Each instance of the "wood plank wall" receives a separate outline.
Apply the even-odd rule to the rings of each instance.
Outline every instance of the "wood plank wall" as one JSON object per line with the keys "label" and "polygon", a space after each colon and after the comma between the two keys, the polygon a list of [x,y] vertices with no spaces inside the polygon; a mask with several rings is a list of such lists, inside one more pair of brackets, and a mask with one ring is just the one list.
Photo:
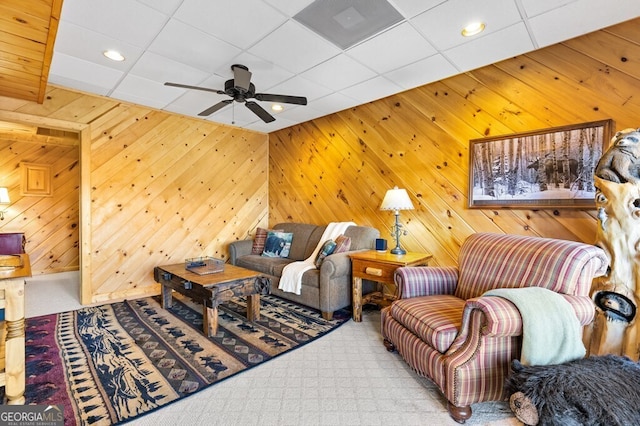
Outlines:
{"label": "wood plank wall", "polygon": [[[119,102],[114,100],[50,86],[44,104],[0,97],[0,117],[12,113],[36,123],[45,118],[71,123],[83,123],[89,126],[87,152],[72,153],[45,145],[30,144],[31,151],[59,152],[58,158],[27,157],[56,164],[56,170],[64,170],[68,163],[89,162],[88,176],[81,176],[80,185],[91,199],[85,201],[90,211],[81,215],[80,222],[87,224],[90,234],[85,246],[89,248],[89,282],[83,282],[89,289],[84,304],[159,293],[159,289],[153,278],[153,267],[160,264],[183,262],[187,258],[206,255],[226,259],[228,242],[245,238],[259,225],[266,225],[268,214],[267,186],[268,158],[268,135]],[[75,269],[78,267],[78,231],[71,235],[55,231],[60,227],[57,216],[67,212],[56,205],[55,198],[39,199],[38,210],[11,205],[13,229],[25,231],[29,240],[28,251],[37,246],[51,256],[50,263],[59,262],[57,251],[59,247],[75,248]],[[4,161],[4,155],[0,161],[0,186],[6,178],[12,183],[12,193],[19,192],[12,175],[16,160]],[[76,201],[67,208],[77,216],[74,223],[78,222],[79,197],[77,183],[78,167],[73,167],[76,176],[75,195],[67,197]],[[42,266],[33,273],[47,273],[53,271]],[[22,225],[33,222],[37,213],[38,223],[31,228]],[[10,150],[19,142],[8,140]],[[81,141],[81,152],[86,145]]]}
{"label": "wood plank wall", "polygon": [[[35,127],[26,127],[21,131],[0,129],[0,186],[8,187],[11,203],[5,214],[5,219],[0,222],[0,232],[24,232],[26,240],[25,250],[30,254],[32,274],[42,274],[78,270],[79,264],[79,204],[79,149],[77,135],[59,137],[34,133]],[[22,175],[21,162],[41,164],[51,166],[51,176],[52,196],[22,195],[21,189]]]}
{"label": "wood plank wall", "polygon": [[428,251],[435,256],[432,264],[456,265],[460,243],[471,233],[483,231],[561,238],[592,243],[595,239],[595,211],[568,210],[474,210],[467,208],[469,139],[479,138],[612,118],[617,130],[640,126],[640,18],[625,23],[514,58],[270,134],[269,222],[296,221],[320,224],[348,220],[377,227],[385,238],[392,239],[388,230],[394,219],[392,212],[380,212],[378,208],[386,191],[395,185],[408,191],[416,209],[402,212],[401,219],[409,232],[401,241],[409,251]]}

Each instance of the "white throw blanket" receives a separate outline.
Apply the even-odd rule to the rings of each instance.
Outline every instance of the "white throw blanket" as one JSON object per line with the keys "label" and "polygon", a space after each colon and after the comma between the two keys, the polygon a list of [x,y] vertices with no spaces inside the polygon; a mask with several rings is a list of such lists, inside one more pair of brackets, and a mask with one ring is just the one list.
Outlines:
{"label": "white throw blanket", "polygon": [[512,302],[520,310],[523,326],[523,334],[521,356],[521,363],[529,366],[557,364],[585,357],[586,351],[581,338],[582,332],[582,327],[571,305],[560,294],[541,287],[526,287],[524,288],[507,288],[496,289],[485,292],[482,296],[499,296]]}
{"label": "white throw blanket", "polygon": [[327,226],[313,253],[308,258],[303,261],[292,262],[283,268],[282,275],[280,279],[278,288],[283,291],[290,292],[300,295],[302,275],[308,270],[316,268],[315,261],[318,253],[325,241],[330,239],[335,240],[335,238],[344,233],[349,226],[355,226],[354,222],[330,222]]}

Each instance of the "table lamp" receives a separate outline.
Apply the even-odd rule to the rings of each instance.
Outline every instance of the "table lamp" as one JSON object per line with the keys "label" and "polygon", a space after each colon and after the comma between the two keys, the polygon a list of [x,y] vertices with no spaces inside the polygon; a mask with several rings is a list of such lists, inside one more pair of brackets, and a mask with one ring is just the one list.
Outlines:
{"label": "table lamp", "polygon": [[387,191],[380,207],[380,210],[386,211],[387,210],[393,210],[395,213],[395,223],[392,228],[392,235],[395,235],[396,243],[396,247],[389,252],[398,255],[406,254],[406,250],[402,249],[400,245],[400,237],[401,233],[406,234],[406,231],[402,232],[402,225],[399,221],[400,210],[413,210],[414,207],[405,189],[399,189],[396,185],[394,188]]}

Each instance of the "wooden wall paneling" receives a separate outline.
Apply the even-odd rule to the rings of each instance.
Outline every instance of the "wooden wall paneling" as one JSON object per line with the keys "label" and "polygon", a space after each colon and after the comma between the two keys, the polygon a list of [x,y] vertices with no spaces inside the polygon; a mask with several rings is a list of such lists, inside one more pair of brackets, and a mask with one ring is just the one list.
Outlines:
{"label": "wooden wall paneling", "polygon": [[553,64],[553,69],[560,74],[573,80],[585,89],[587,95],[591,100],[594,109],[604,116],[611,117],[616,117],[616,128],[621,129],[627,127],[636,127],[637,119],[633,111],[640,107],[640,100],[628,95],[633,92],[638,81],[615,68],[579,53],[564,45],[557,45],[538,53],[529,55],[541,62]]}
{"label": "wooden wall paneling", "polygon": [[[361,204],[370,198],[370,191],[358,184],[357,180],[347,178],[356,174],[356,168],[351,160],[353,156],[348,147],[336,139],[329,139],[317,132],[313,132],[313,144],[306,144],[305,156],[298,159],[299,175],[305,184],[301,184],[300,188],[309,188],[305,193],[305,203],[313,206],[316,223],[323,224],[333,221],[343,221],[352,220],[357,222],[362,220],[353,216],[354,212],[349,208],[350,204]],[[331,208],[322,201],[328,196],[344,204],[341,209]],[[300,130],[309,137],[308,127],[304,127]],[[296,167],[292,164],[288,164],[285,168],[288,172],[288,167]]]}
{"label": "wooden wall paneling", "polygon": [[504,97],[498,92],[494,91],[475,78],[475,71],[469,73],[458,75],[454,78],[450,78],[444,81],[449,90],[454,91],[460,96],[464,97],[481,110],[487,112],[493,120],[498,120],[504,124],[511,132],[516,132],[547,127],[546,123],[535,115],[516,104],[511,100]]}
{"label": "wooden wall paneling", "polygon": [[[109,217],[105,220],[100,232],[94,233],[94,250],[100,250],[100,256],[106,257],[102,268],[95,270],[93,275],[96,282],[113,286],[109,279],[113,272],[125,270],[131,261],[125,258],[129,252],[154,236],[158,228],[144,226],[148,221],[147,214],[140,214],[140,210],[149,211],[140,201],[145,200],[135,196],[145,185],[136,185],[141,189],[125,190],[116,186],[114,193],[125,192],[129,193],[130,203],[122,203],[118,200],[102,201],[106,203],[111,203],[113,208],[109,210]],[[165,241],[177,229],[181,229],[181,225],[176,218],[176,211],[181,203],[179,192],[180,184],[175,184],[175,179],[192,169],[194,165],[187,156],[192,152],[182,144],[178,144],[183,155],[176,155],[166,167],[158,172],[167,176],[166,170],[170,169],[173,173],[172,178],[164,180],[165,186],[156,192],[150,187],[148,192],[164,199],[164,207],[155,215],[158,226],[165,227],[171,231],[159,234]],[[113,233],[112,230],[119,227],[125,233]],[[179,260],[170,258],[162,259],[166,262]],[[98,287],[99,292],[106,292],[104,288]],[[126,226],[122,224],[123,220],[127,220]],[[185,237],[181,233],[180,240]],[[151,205],[155,202],[152,198]]]}
{"label": "wooden wall paneling", "polygon": [[24,114],[41,117],[53,118],[66,121],[77,122],[76,118],[72,112],[67,112],[67,115],[56,114],[59,110],[69,103],[80,98],[85,95],[78,92],[71,91],[62,89],[55,86],[49,85],[45,96],[46,102],[39,104],[34,102],[26,103],[14,111]]}
{"label": "wooden wall paneling", "polygon": [[637,40],[633,41],[622,38],[616,35],[612,32],[604,31],[599,31],[566,41],[563,44],[581,53],[586,56],[590,57],[617,69],[636,79],[640,79],[640,70],[638,66],[640,62],[640,44]]}
{"label": "wooden wall paneling", "polygon": [[[379,228],[386,239],[394,216],[378,211],[379,202],[390,185],[405,187],[415,199],[416,211],[402,212],[401,219],[411,233],[402,239],[408,249],[423,249],[435,253],[434,264],[455,264],[460,241],[470,232],[488,231],[546,236],[591,242],[595,232],[595,211],[564,209],[466,209],[468,185],[468,148],[470,139],[611,118],[625,123],[624,127],[638,127],[638,71],[634,64],[640,44],[640,33],[637,19],[595,33],[427,85],[270,134],[271,145],[270,216],[276,220],[291,217],[318,217],[317,213],[346,208],[330,194],[338,185],[345,188],[352,214],[361,216]],[[303,185],[297,180],[302,170],[305,175],[322,177],[320,185]],[[327,165],[341,160],[340,177],[327,177]],[[323,200],[327,205],[320,210],[304,203],[310,197]],[[308,154],[308,145],[314,143],[319,147],[314,154]],[[367,198],[352,195],[364,189],[371,195]]]}
{"label": "wooden wall paneling", "polygon": [[601,31],[608,33],[613,34],[621,38],[625,39],[626,42],[630,42],[636,44],[640,44],[640,28],[638,25],[638,19],[631,19],[624,22],[604,29]]}
{"label": "wooden wall paneling", "polygon": [[[563,104],[567,105],[576,104],[586,106],[586,108],[574,108],[569,110],[570,114],[567,121],[556,123],[557,126],[576,123],[594,121],[610,118],[604,115],[596,109],[597,103],[595,99],[587,93],[586,89],[566,78],[562,78],[557,72],[525,55],[515,60],[502,62],[495,65],[501,69],[519,79],[535,86],[538,92],[549,99],[550,107],[554,109]],[[529,71],[525,73],[521,71],[522,66]]]}
{"label": "wooden wall paneling", "polygon": [[[147,286],[156,287],[149,272],[158,262],[158,256],[162,257],[161,262],[182,262],[185,258],[200,255],[203,249],[202,242],[216,240],[225,242],[216,248],[208,246],[219,253],[225,253],[228,239],[219,236],[215,237],[216,228],[202,226],[215,211],[218,218],[228,217],[231,206],[226,203],[238,204],[238,199],[229,195],[238,189],[228,183],[238,175],[251,176],[251,173],[240,173],[237,166],[241,164],[250,170],[255,169],[255,158],[248,157],[247,140],[240,137],[243,132],[225,130],[212,136],[205,136],[208,131],[199,124],[174,136],[172,151],[158,150],[157,143],[154,150],[163,153],[157,161],[149,161],[156,169],[154,182],[164,176],[172,176],[172,179],[166,179],[162,188],[138,184],[135,173],[129,175],[129,179],[112,185],[112,180],[106,180],[110,185],[109,191],[118,192],[119,185],[134,186],[151,194],[161,194],[162,212],[156,210],[155,221],[161,229],[154,227],[139,230],[140,206],[132,197],[132,205],[123,205],[123,213],[134,218],[125,227],[131,227],[131,232],[124,232],[129,237],[100,241],[100,234],[94,240],[94,251],[100,248],[100,256],[107,256],[102,267],[94,269],[93,277],[98,284],[94,293],[112,296],[117,292],[109,278],[117,266],[117,274],[126,278],[140,290],[146,282]],[[133,262],[129,256],[123,254],[139,250],[140,244],[157,248],[149,251],[151,260],[143,263]],[[127,152],[123,161],[136,161],[140,157]],[[256,134],[260,144],[266,147],[266,135]],[[203,127],[217,130],[219,126],[212,123]],[[266,168],[266,151],[257,153],[264,158],[264,167]],[[166,245],[182,249],[157,249]],[[224,220],[218,220],[220,230],[224,227]],[[153,213],[152,208],[147,208],[146,216]],[[202,233],[200,228],[208,228],[208,232]],[[138,141],[131,146],[134,151]],[[203,123],[194,119],[191,123]],[[149,174],[144,170],[139,175]],[[213,197],[208,200],[203,195]],[[177,156],[175,150],[182,152]],[[201,202],[192,203],[192,199]],[[171,146],[169,139],[166,145]],[[265,178],[264,169],[261,174]]]}
{"label": "wooden wall paneling", "polygon": [[[545,125],[525,130],[534,130],[559,126],[563,124],[575,122],[575,114],[569,103],[557,104],[556,100],[537,91],[535,86],[521,80],[516,76],[511,75],[495,64],[474,70],[470,75],[475,79],[515,105],[520,109],[538,118]],[[509,61],[519,61],[521,57],[517,57]],[[526,68],[522,66],[522,73]]]}

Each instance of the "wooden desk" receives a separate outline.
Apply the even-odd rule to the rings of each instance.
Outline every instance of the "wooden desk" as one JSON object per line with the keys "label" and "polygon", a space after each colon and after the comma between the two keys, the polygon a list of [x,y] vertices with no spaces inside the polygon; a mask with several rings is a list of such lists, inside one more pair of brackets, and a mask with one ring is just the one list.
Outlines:
{"label": "wooden desk", "polygon": [[24,298],[25,284],[25,277],[31,276],[29,256],[25,254],[7,256],[0,255],[0,308],[5,310],[4,326],[0,334],[0,386],[5,386],[5,396],[9,405],[17,405],[25,403],[24,393],[25,389],[25,302]]}
{"label": "wooden desk", "polygon": [[216,336],[218,328],[218,305],[222,302],[227,301],[234,297],[241,296],[247,296],[247,318],[251,321],[260,319],[259,306],[260,291],[255,280],[261,275],[257,272],[225,263],[223,271],[204,275],[199,275],[185,269],[185,263],[171,265],[161,266],[154,268],[154,279],[162,285],[162,308],[171,308],[173,290],[199,301],[203,304],[203,333],[209,337]]}
{"label": "wooden desk", "polygon": [[[427,253],[409,252],[403,255],[395,255],[387,251],[382,252],[372,251],[357,252],[350,255],[352,265],[353,319],[356,323],[361,321],[362,305],[368,303],[374,303],[380,306],[386,306],[399,297],[398,290],[394,280],[394,274],[397,267],[426,265],[432,255]],[[378,282],[382,285],[381,291],[367,294],[363,298],[362,291],[362,279]]]}

